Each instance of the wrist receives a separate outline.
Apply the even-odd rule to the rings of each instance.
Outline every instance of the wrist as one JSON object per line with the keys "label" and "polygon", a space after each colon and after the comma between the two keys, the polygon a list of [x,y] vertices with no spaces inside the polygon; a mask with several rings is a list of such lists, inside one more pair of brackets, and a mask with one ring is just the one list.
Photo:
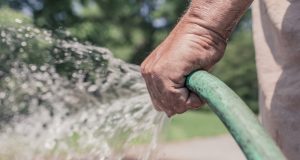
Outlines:
{"label": "wrist", "polygon": [[221,1],[199,0],[192,0],[190,6],[185,15],[190,23],[192,23],[208,29],[217,34],[226,40],[230,37],[232,31],[244,13],[248,8],[253,0],[225,0]]}
{"label": "wrist", "polygon": [[194,21],[196,20],[188,15],[190,13],[186,13],[181,19],[178,24],[175,28],[175,33],[176,35],[180,34],[180,37],[185,37],[182,35],[188,36],[190,41],[192,41],[196,43],[194,44],[205,49],[206,48],[211,50],[213,48],[216,52],[223,53],[227,44],[227,38],[224,38],[219,32],[209,27],[198,23]]}
{"label": "wrist", "polygon": [[167,39],[172,42],[176,42],[177,40],[178,46],[185,46],[185,53],[189,55],[189,58],[193,59],[194,63],[194,69],[200,69],[198,68],[206,69],[216,63],[223,56],[227,43],[225,39],[221,35],[214,31],[210,29],[194,23],[192,21],[188,16],[184,15],[176,26],[171,33]]}

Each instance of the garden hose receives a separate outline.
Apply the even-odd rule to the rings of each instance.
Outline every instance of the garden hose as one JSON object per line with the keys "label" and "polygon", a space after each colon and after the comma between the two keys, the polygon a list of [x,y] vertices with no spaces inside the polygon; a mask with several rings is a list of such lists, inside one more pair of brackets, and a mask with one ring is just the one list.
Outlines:
{"label": "garden hose", "polygon": [[219,79],[205,71],[197,71],[188,76],[186,83],[187,87],[207,102],[210,107],[218,116],[225,125],[241,148],[248,160],[285,160],[284,156],[273,140],[266,132],[259,122],[256,117],[245,103],[240,99],[238,95]]}

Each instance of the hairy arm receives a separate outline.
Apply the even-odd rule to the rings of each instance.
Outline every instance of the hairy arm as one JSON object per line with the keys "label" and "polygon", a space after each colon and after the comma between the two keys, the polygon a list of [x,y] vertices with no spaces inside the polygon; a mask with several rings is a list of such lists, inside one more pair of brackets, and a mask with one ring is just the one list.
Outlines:
{"label": "hairy arm", "polygon": [[227,39],[230,35],[233,29],[240,19],[241,17],[244,13],[249,7],[253,0],[192,0],[192,1],[188,10],[186,14],[187,18],[188,21],[195,24],[206,28],[207,29],[217,33],[225,39]]}
{"label": "hairy arm", "polygon": [[153,103],[155,107],[158,111],[164,111],[169,117],[175,114],[179,114],[194,108],[200,107],[204,102],[191,92],[185,87],[185,77],[195,70],[203,69],[207,70],[213,66],[216,62],[220,60],[224,53],[227,41],[233,29],[240,18],[248,8],[252,2],[252,0],[192,0],[191,4],[179,22],[168,36],[146,59],[142,64],[141,71],[144,78]]}

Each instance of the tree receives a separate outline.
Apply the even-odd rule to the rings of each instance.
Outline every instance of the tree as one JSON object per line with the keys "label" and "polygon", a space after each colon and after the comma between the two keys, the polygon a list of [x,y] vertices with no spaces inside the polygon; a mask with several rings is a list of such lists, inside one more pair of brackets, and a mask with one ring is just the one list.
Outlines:
{"label": "tree", "polygon": [[[128,61],[139,64],[155,46],[159,44],[177,22],[178,18],[184,11],[188,3],[181,0],[152,1],[148,0],[139,1],[135,0],[80,0],[62,0],[58,1],[48,0],[38,0],[35,2],[27,0],[1,0],[0,4],[6,4],[16,9],[29,8],[30,12],[33,16],[33,21],[35,25],[43,28],[47,28],[55,32],[62,27],[71,32],[71,37],[75,37],[82,41],[88,41],[99,46],[104,46],[112,50],[116,56]],[[249,10],[237,27],[229,43],[225,56],[215,68],[214,73],[233,88],[256,112],[257,110],[257,87],[253,45],[251,33],[251,13]]]}
{"label": "tree", "polygon": [[72,35],[76,37],[81,41],[88,41],[96,45],[108,47],[119,57],[137,64],[139,64],[147,55],[167,34],[176,23],[178,19],[185,9],[188,3],[181,0],[168,0],[164,1],[160,0],[116,0],[112,1],[106,0],[62,0],[58,1],[48,0],[38,0],[34,2],[27,0],[12,0],[8,1],[2,0],[12,7],[19,10],[25,8],[29,9],[33,16],[34,23],[39,27],[55,30],[58,28],[63,27],[71,32]]}

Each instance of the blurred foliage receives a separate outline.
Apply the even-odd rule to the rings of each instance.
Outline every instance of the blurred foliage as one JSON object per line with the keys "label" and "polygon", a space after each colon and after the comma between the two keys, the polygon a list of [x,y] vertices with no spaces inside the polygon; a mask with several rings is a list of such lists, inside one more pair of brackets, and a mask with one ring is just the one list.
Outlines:
{"label": "blurred foliage", "polygon": [[[184,11],[188,5],[188,1],[176,0],[115,0],[111,1],[107,0],[62,0],[58,1],[48,0],[0,0],[1,9],[0,20],[1,24],[11,23],[17,18],[30,23],[31,20],[20,14],[9,10],[7,6],[24,12],[32,16],[32,20],[35,26],[49,29],[55,32],[58,30],[65,29],[71,32],[71,36],[78,38],[81,41],[87,41],[93,44],[106,47],[112,50],[116,56],[132,63],[139,64],[157,44],[159,44],[170,31]],[[221,79],[237,92],[253,111],[258,112],[257,95],[257,81],[255,68],[254,49],[252,40],[251,21],[251,11],[249,10],[238,25],[228,45],[225,56],[218,64],[212,72]]]}
{"label": "blurred foliage", "polygon": [[239,32],[232,38],[231,42],[228,46],[224,57],[216,66],[213,72],[216,75],[233,89],[250,107],[254,112],[258,113],[258,105],[257,101],[258,97],[258,90],[256,70],[254,57],[255,57],[253,45],[252,40],[252,32]]}
{"label": "blurred foliage", "polygon": [[230,41],[227,47],[225,54],[223,58],[214,68],[213,73],[216,75],[233,89],[248,105],[255,113],[258,113],[258,88],[256,71],[255,60],[255,54],[252,36],[251,23],[251,11],[248,11],[246,15],[244,16],[237,29],[232,36]]}
{"label": "blurred foliage", "polygon": [[7,5],[19,10],[25,10],[29,12],[33,15],[34,22],[37,26],[53,30],[62,27],[68,30],[82,41],[88,41],[94,44],[110,48],[116,55],[118,57],[128,60],[133,63],[139,64],[145,57],[167,34],[177,21],[178,17],[182,14],[189,2],[180,0],[152,0],[67,0],[62,0],[58,1],[48,0],[37,0],[33,1],[29,0],[0,0],[0,4]]}
{"label": "blurred foliage", "polygon": [[27,24],[32,24],[32,19],[19,12],[14,11],[7,7],[2,7],[0,13],[0,23],[1,25],[12,26],[12,25],[17,27],[18,24],[20,26],[22,22],[22,25]]}

